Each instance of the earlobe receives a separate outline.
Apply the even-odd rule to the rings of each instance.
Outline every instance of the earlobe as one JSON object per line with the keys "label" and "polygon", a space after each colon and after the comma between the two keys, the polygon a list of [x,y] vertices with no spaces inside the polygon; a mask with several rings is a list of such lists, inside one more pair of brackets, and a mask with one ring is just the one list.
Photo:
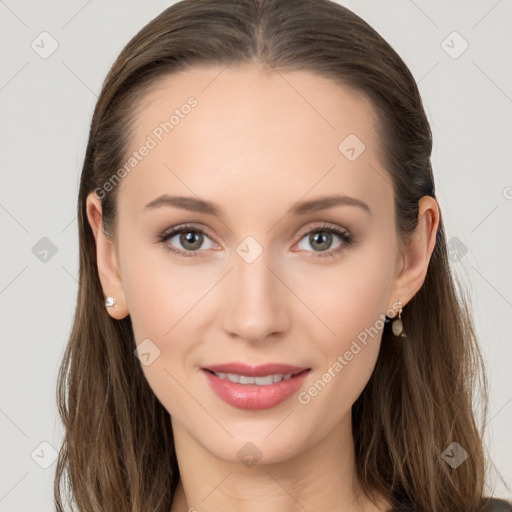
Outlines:
{"label": "earlobe", "polygon": [[419,290],[422,286],[425,280],[431,256],[435,247],[440,215],[438,203],[435,199],[429,196],[423,196],[418,203],[418,223],[415,231],[406,242],[403,257],[404,263],[404,267],[395,280],[391,297],[395,301],[400,299],[404,307]]}
{"label": "earlobe", "polygon": [[125,318],[129,314],[127,306],[119,268],[115,245],[111,239],[107,238],[102,229],[102,208],[101,201],[92,191],[88,197],[86,203],[86,211],[88,220],[96,242],[96,255],[99,277],[106,301],[110,297],[114,301],[105,302],[104,305],[110,315],[114,318],[119,320]]}

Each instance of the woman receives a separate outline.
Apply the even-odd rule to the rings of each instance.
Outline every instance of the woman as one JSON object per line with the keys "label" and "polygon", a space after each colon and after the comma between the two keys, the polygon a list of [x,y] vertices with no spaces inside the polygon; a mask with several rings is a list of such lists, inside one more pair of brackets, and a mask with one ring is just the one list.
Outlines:
{"label": "woman", "polygon": [[57,509],[62,510],[61,477],[68,476],[69,499],[82,511],[254,511],[258,510],[429,511],[512,510],[506,502],[486,497],[483,442],[472,409],[473,385],[480,379],[485,390],[485,377],[466,302],[458,296],[448,262],[445,235],[430,163],[432,136],[415,81],[400,57],[368,24],[347,9],[329,1],[186,0],[173,5],[144,27],[125,47],[108,74],[94,112],[79,191],[80,278],[76,316],[59,377],[59,409],[66,430],[54,483]]}

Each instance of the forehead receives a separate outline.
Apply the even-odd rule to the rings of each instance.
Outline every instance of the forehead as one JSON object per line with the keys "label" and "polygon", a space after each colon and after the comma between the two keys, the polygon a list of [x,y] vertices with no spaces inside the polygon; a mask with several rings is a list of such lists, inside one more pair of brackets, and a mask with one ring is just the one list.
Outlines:
{"label": "forehead", "polygon": [[232,198],[244,198],[244,194],[261,195],[261,208],[268,206],[268,197],[297,200],[310,190],[312,195],[324,193],[335,187],[341,192],[370,196],[374,193],[375,171],[385,174],[377,158],[377,116],[371,104],[363,94],[309,71],[278,72],[265,70],[254,65],[194,67],[169,75],[155,83],[140,103],[132,130],[130,153],[144,146],[152,146],[122,180],[121,186],[125,200],[142,207],[158,193],[181,193],[203,197],[222,190]]}
{"label": "forehead", "polygon": [[[199,118],[196,128],[200,127],[205,130],[200,135],[218,136],[222,139],[223,133],[218,129],[221,125],[225,130],[238,129],[257,137],[256,142],[263,142],[267,138],[281,134],[284,128],[291,138],[295,135],[313,136],[335,143],[348,129],[364,137],[377,121],[376,113],[367,98],[360,92],[310,71],[283,71],[268,70],[254,64],[242,64],[235,66],[197,66],[159,78],[141,100],[134,127],[134,136],[139,139],[173,115],[178,114],[180,123],[183,118],[179,113],[190,98],[195,98],[198,107],[193,109],[190,124]],[[179,135],[183,127],[173,135]]]}

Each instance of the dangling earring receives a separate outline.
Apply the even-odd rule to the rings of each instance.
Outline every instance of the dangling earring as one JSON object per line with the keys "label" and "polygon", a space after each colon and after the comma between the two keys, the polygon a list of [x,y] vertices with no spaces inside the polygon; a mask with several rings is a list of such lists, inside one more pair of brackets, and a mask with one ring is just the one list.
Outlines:
{"label": "dangling earring", "polygon": [[114,307],[117,303],[114,297],[110,297],[110,296],[106,298],[105,303],[105,307]]}
{"label": "dangling earring", "polygon": [[406,337],[405,333],[403,331],[403,323],[401,317],[402,310],[403,310],[401,301],[398,302],[399,307],[398,318],[394,318],[396,319],[392,322],[392,331],[395,336]]}

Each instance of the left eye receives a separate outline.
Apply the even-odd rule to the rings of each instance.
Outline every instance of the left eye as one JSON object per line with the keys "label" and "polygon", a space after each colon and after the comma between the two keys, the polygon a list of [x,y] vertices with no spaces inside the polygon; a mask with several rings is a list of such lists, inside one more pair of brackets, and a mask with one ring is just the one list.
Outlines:
{"label": "left eye", "polygon": [[[330,256],[342,250],[345,246],[349,246],[352,242],[352,238],[350,234],[340,229],[329,226],[324,226],[319,228],[315,228],[309,231],[304,235],[299,244],[299,248],[305,250],[310,250],[300,245],[306,243],[314,250],[311,252],[322,253],[328,253],[326,254],[316,254],[313,256]],[[340,241],[336,247],[332,248],[333,240],[337,237]]]}

